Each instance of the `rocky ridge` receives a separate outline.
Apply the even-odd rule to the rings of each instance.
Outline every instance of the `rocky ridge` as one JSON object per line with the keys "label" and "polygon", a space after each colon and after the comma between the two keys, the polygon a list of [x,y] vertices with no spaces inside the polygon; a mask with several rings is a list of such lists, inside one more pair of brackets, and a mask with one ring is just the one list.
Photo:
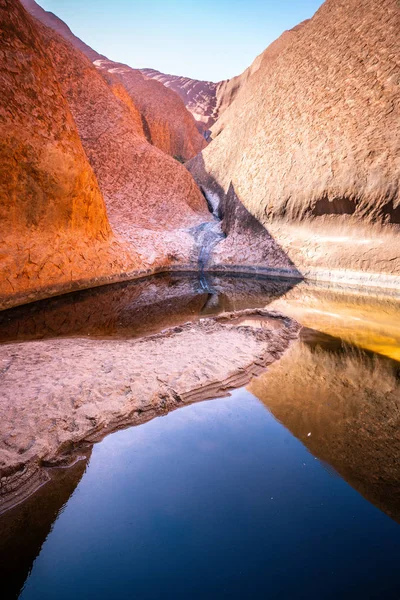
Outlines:
{"label": "rocky ridge", "polygon": [[148,142],[144,133],[142,115],[122,85],[101,72],[77,49],[51,29],[33,20],[16,0],[3,0],[2,5],[2,96],[1,100],[2,162],[0,206],[2,215],[0,249],[3,259],[1,263],[0,308],[70,290],[188,264],[197,265],[195,240],[190,229],[210,218],[204,198],[186,169],[178,162]]}
{"label": "rocky ridge", "polygon": [[27,11],[39,21],[55,31],[88,57],[91,62],[95,62],[97,67],[108,73],[124,87],[132,102],[140,112],[143,123],[143,129],[148,141],[168,154],[187,160],[192,157],[205,147],[205,141],[203,136],[199,134],[193,118],[178,95],[167,89],[161,84],[145,77],[139,70],[114,62],[99,54],[75,36],[64,22],[53,14],[44,10],[33,0],[21,0]]}

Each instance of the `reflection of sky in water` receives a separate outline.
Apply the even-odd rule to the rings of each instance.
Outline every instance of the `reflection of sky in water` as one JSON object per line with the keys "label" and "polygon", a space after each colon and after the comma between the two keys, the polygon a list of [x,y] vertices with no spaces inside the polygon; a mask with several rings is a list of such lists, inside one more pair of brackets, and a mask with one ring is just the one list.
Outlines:
{"label": "reflection of sky in water", "polygon": [[397,589],[400,552],[400,530],[398,525],[369,503],[340,478],[332,475],[249,393],[242,389],[233,393],[231,398],[209,401],[183,408],[146,424],[111,435],[95,447],[87,472],[48,536],[22,595],[24,599],[111,598],[170,599],[271,598],[394,598]]}

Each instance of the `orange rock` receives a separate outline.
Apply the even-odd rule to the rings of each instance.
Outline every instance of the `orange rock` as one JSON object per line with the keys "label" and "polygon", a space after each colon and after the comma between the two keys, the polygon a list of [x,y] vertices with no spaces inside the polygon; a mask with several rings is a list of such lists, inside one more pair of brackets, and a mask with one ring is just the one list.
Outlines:
{"label": "orange rock", "polygon": [[141,116],[124,87],[105,71],[105,78],[85,56],[50,28],[39,24],[40,31],[50,52],[63,93],[67,99],[86,153],[96,175],[107,205],[107,209],[114,231],[127,232],[138,227],[163,231],[195,225],[208,218],[206,204],[202,195],[188,171],[178,162],[148,143],[144,137]]}
{"label": "orange rock", "polygon": [[64,22],[53,14],[44,10],[33,0],[21,0],[25,7],[34,17],[57,32],[81,51],[101,70],[108,73],[125,88],[127,93],[141,114],[144,132],[148,141],[168,154],[184,161],[193,157],[207,145],[204,138],[199,132],[196,127],[195,121],[177,94],[167,89],[161,84],[142,75],[140,71],[125,65],[111,61],[99,54],[74,35]]}
{"label": "orange rock", "polygon": [[90,280],[95,281],[97,277],[106,277],[129,265],[131,269],[138,264],[136,253],[121,249],[119,258],[113,248],[114,239],[107,219],[105,205],[95,176],[88,162],[80,141],[74,121],[61,91],[47,53],[31,19],[19,3],[14,0],[0,0],[1,51],[0,157],[0,307],[39,296],[46,290],[56,290],[70,286],[73,281]]}
{"label": "orange rock", "polygon": [[[187,170],[175,160],[147,143],[144,138],[138,113],[123,89],[111,88],[87,58],[52,31],[32,20],[17,0],[1,0],[1,67],[0,140],[1,167],[0,216],[0,308],[70,290],[128,278],[143,272],[167,268],[174,262],[185,263],[195,258],[194,240],[189,231],[182,231],[210,217],[204,199]],[[108,221],[102,191],[107,202],[114,233]]]}

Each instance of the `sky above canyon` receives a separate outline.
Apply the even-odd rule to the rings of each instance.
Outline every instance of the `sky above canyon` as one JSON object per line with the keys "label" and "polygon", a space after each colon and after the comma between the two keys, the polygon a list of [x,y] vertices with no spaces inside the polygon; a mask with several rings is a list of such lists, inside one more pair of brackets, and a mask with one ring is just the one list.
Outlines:
{"label": "sky above canyon", "polygon": [[204,0],[200,3],[187,0],[71,0],[36,0],[44,9],[53,12],[68,24],[72,31],[98,52],[115,61],[123,62],[137,68],[153,68],[169,74],[182,75],[197,79],[219,81],[239,74],[251,64],[255,57],[285,30],[312,16],[323,2],[318,0]]}

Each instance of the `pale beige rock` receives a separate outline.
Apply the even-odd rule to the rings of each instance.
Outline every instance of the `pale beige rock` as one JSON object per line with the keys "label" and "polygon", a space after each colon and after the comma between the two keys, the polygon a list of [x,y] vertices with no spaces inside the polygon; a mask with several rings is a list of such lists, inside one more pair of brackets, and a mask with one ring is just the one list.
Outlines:
{"label": "pale beige rock", "polygon": [[[390,247],[386,245],[387,238],[380,227],[361,228],[360,222],[384,221],[400,222],[399,192],[400,160],[399,90],[400,8],[396,0],[377,2],[370,0],[327,0],[312,19],[301,26],[271,59],[262,61],[223,116],[221,126],[215,125],[216,139],[188,165],[197,180],[205,189],[221,188],[224,195],[232,187],[237,197],[265,227],[299,270],[309,276],[322,268],[327,279],[331,270],[399,275],[399,238],[398,225],[384,228],[391,239]],[[372,253],[363,242],[371,238],[375,240]],[[304,221],[303,230],[289,224]],[[317,239],[318,230],[323,231],[322,239]]]}

